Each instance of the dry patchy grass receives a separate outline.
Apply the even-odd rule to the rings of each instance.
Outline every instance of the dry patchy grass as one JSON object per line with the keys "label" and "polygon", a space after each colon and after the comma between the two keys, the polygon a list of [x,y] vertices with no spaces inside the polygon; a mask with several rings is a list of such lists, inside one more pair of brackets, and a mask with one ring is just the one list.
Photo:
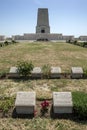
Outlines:
{"label": "dry patchy grass", "polygon": [[61,120],[55,119],[56,120],[51,119],[41,118],[35,118],[31,120],[27,119],[14,119],[10,118],[8,119],[4,118],[6,119],[0,119],[0,130],[80,130],[84,129],[82,130],[87,130],[87,122],[83,122],[79,121],[80,122],[75,122],[70,120],[60,119]]}
{"label": "dry patchy grass", "polygon": [[81,91],[85,92],[83,91],[87,92],[87,80],[81,79],[77,80],[73,79],[53,79],[47,80],[43,79],[45,80],[26,80],[28,81],[24,80],[0,80],[0,95],[4,95],[2,94],[9,96],[15,95],[18,91],[36,91],[37,95],[37,98],[41,98],[43,97],[48,98],[52,98],[52,92],[55,91]]}
{"label": "dry patchy grass", "polygon": [[2,48],[0,48],[0,70],[4,70],[8,69],[12,66],[15,66],[19,60],[24,60],[28,61],[32,60],[35,66],[42,66],[44,64],[49,64],[54,66],[58,66],[62,67],[62,70],[65,71],[69,71],[72,66],[82,66],[83,68],[87,68],[87,49],[85,48],[80,47],[65,43],[61,43],[43,42],[36,42],[34,43],[18,43],[14,45],[10,45]]}

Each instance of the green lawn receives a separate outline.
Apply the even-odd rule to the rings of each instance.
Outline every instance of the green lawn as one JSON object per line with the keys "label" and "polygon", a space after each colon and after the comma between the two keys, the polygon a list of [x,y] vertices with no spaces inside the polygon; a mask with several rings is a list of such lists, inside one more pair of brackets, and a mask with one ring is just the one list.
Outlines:
{"label": "green lawn", "polygon": [[[70,71],[71,67],[74,66],[80,66],[84,68],[85,69],[87,69],[87,48],[84,48],[77,46],[65,43],[61,43],[41,42],[36,42],[32,43],[18,43],[14,45],[10,45],[0,48],[0,71],[9,70],[10,67],[15,66],[16,66],[17,62],[17,61],[22,60],[30,61],[31,60],[35,66],[41,66],[45,64],[49,64],[53,66],[60,66],[62,69],[62,71]],[[16,96],[17,91],[35,91],[37,95],[37,99],[44,99],[42,98],[48,99],[52,99],[52,92],[55,91],[72,91],[70,92],[77,91],[82,91],[87,93],[87,79],[82,79],[78,80],[72,79],[55,79],[45,80],[47,79],[39,80],[15,80],[3,79],[5,80],[0,80],[0,102],[2,97]],[[36,117],[32,119],[14,119],[10,117],[11,118],[6,117],[8,118],[0,118],[0,130],[83,130],[87,130],[87,121],[74,120],[68,119],[60,119],[44,118]]]}

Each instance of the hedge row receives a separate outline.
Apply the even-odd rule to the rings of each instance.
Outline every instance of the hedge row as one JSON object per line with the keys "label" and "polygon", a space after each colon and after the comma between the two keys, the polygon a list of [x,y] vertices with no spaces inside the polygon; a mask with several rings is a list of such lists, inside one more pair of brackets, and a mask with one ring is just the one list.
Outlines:
{"label": "hedge row", "polygon": [[3,42],[0,43],[0,47],[3,47],[11,44],[15,44],[17,42],[13,40],[11,42],[7,41]]}
{"label": "hedge row", "polygon": [[87,47],[87,42],[79,42],[75,40],[76,41],[73,41],[69,40],[65,42],[69,43],[79,46],[83,47]]}

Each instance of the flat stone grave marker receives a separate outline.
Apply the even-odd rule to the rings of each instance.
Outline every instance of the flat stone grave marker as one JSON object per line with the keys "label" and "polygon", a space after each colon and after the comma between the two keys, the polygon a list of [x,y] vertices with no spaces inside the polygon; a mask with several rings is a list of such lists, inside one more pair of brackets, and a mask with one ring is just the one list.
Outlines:
{"label": "flat stone grave marker", "polygon": [[82,78],[83,76],[83,71],[82,67],[72,67],[71,70],[71,77],[74,78]]}
{"label": "flat stone grave marker", "polygon": [[72,101],[72,97],[71,92],[53,92],[53,107],[54,113],[60,114],[67,113],[72,113],[73,105]]}
{"label": "flat stone grave marker", "polygon": [[17,114],[33,114],[34,112],[36,101],[35,103],[36,97],[36,93],[34,92],[18,92],[16,98],[15,105]]}
{"label": "flat stone grave marker", "polygon": [[17,71],[18,71],[17,67],[11,67],[9,73],[9,77],[19,77],[19,75]]}
{"label": "flat stone grave marker", "polygon": [[60,78],[61,76],[61,68],[59,67],[51,67],[51,78]]}
{"label": "flat stone grave marker", "polygon": [[32,77],[35,78],[41,78],[42,74],[42,71],[40,67],[34,67],[32,72],[31,73]]}

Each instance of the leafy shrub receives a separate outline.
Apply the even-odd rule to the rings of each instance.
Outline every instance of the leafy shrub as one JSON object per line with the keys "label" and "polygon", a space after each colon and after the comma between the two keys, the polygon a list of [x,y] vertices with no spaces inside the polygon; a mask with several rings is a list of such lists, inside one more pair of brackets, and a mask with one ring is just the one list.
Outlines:
{"label": "leafy shrub", "polygon": [[77,45],[75,44],[77,44],[77,40],[76,40],[72,42],[74,43],[73,44]]}
{"label": "leafy shrub", "polygon": [[7,41],[5,41],[4,44],[7,45],[10,43]]}
{"label": "leafy shrub", "polygon": [[0,45],[1,48],[3,46],[1,42]]}
{"label": "leafy shrub", "polygon": [[84,42],[83,45],[84,48],[87,44],[87,42]]}
{"label": "leafy shrub", "polygon": [[66,40],[67,43],[71,43],[71,40]]}
{"label": "leafy shrub", "polygon": [[42,66],[42,71],[43,75],[45,78],[49,78],[50,77],[51,69],[50,65],[48,64]]}
{"label": "leafy shrub", "polygon": [[86,47],[84,46],[87,45],[87,42],[79,42],[76,44],[82,47]]}
{"label": "leafy shrub", "polygon": [[87,93],[83,92],[72,92],[73,102],[73,106],[75,115],[79,116],[78,117],[78,118],[83,119],[87,119]]}
{"label": "leafy shrub", "polygon": [[79,46],[84,47],[84,42],[80,43],[79,42]]}
{"label": "leafy shrub", "polygon": [[25,77],[31,74],[32,69],[33,71],[34,65],[33,66],[32,62],[20,61],[19,61],[17,65],[18,71],[18,72],[21,76],[25,76]]}
{"label": "leafy shrub", "polygon": [[3,41],[1,44],[0,42],[0,47],[3,47],[5,45]]}
{"label": "leafy shrub", "polygon": [[6,112],[7,113],[11,107],[13,107],[14,102],[14,98],[12,97],[8,97],[10,98],[5,98],[0,101],[0,108],[3,112],[4,116]]}
{"label": "leafy shrub", "polygon": [[87,69],[85,69],[84,72],[84,77],[87,77]]}
{"label": "leafy shrub", "polygon": [[6,77],[6,72],[4,71],[2,72],[0,72],[0,78],[2,78]]}
{"label": "leafy shrub", "polygon": [[11,41],[13,44],[17,42],[14,40]]}

